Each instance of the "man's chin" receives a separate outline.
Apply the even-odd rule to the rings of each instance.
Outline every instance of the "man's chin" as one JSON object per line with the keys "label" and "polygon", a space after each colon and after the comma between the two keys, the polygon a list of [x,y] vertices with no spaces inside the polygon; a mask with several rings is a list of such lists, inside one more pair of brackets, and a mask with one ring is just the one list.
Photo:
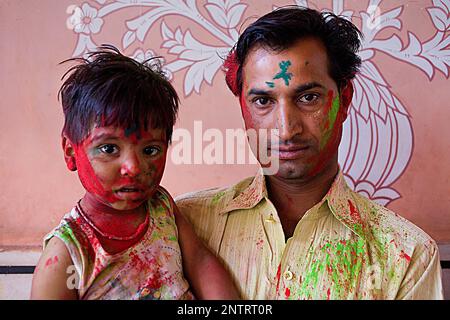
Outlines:
{"label": "man's chin", "polygon": [[303,165],[305,164],[287,163],[280,163],[279,168],[277,172],[274,176],[281,179],[303,179],[307,178],[310,170],[309,166]]}

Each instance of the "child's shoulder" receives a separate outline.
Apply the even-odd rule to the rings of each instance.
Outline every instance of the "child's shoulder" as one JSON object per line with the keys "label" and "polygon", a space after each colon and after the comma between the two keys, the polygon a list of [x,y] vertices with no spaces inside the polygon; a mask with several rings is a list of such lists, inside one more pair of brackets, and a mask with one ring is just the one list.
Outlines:
{"label": "child's shoulder", "polygon": [[169,192],[164,187],[160,186],[158,186],[150,199],[149,198],[148,204],[154,209],[161,211],[161,210],[165,213],[173,217],[175,203],[173,198]]}
{"label": "child's shoulder", "polygon": [[43,247],[45,248],[50,240],[55,237],[61,240],[66,246],[71,254],[72,255],[79,251],[92,251],[92,239],[93,235],[91,230],[86,227],[80,215],[79,215],[74,207],[67,213],[64,216],[56,227],[46,234],[43,240]]}

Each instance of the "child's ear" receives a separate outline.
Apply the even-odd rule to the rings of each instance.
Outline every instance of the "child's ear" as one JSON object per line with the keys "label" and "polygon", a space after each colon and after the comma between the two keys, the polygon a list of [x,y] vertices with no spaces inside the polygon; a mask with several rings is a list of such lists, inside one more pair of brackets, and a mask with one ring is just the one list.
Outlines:
{"label": "child's ear", "polygon": [[68,169],[71,171],[75,171],[77,170],[75,156],[75,152],[73,143],[65,136],[63,136],[62,139],[62,146],[64,154],[65,161]]}

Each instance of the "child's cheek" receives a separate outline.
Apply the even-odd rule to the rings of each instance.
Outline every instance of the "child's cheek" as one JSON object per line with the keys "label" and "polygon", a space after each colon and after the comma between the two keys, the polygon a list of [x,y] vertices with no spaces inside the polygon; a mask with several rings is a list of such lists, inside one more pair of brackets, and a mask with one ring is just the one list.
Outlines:
{"label": "child's cheek", "polygon": [[146,170],[147,182],[148,184],[152,189],[157,187],[159,184],[162,178],[165,169],[166,153],[159,158],[149,163],[147,171]]}
{"label": "child's cheek", "polygon": [[117,198],[113,194],[111,190],[106,191],[97,176],[82,145],[77,145],[75,148],[75,155],[78,172],[79,177],[82,184],[87,191],[92,194],[96,195],[105,200],[111,203],[117,202]]}

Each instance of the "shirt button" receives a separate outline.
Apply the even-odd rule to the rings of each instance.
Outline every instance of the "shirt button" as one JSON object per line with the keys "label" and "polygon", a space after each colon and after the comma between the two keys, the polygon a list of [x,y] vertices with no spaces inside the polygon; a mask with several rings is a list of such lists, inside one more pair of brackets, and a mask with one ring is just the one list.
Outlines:
{"label": "shirt button", "polygon": [[287,282],[288,281],[292,280],[294,276],[292,272],[289,270],[289,266],[288,268],[284,273],[284,278]]}
{"label": "shirt button", "polygon": [[270,214],[270,216],[264,220],[267,222],[272,223],[276,222],[276,221],[273,216],[273,214]]}

